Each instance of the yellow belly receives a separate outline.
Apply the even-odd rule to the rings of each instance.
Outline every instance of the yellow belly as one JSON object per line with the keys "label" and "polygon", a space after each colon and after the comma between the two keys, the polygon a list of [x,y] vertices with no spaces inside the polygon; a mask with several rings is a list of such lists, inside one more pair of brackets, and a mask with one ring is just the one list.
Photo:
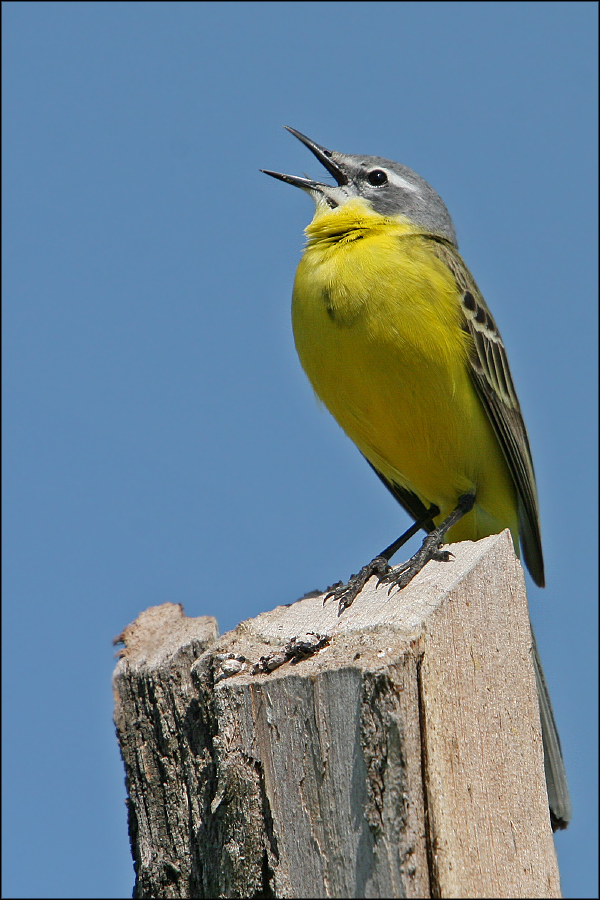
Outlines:
{"label": "yellow belly", "polygon": [[[447,540],[477,539],[509,527],[518,549],[517,501],[514,486],[497,439],[468,373],[469,336],[459,326],[460,296],[451,272],[428,248],[428,240],[397,225],[346,233],[343,239],[312,240],[299,263],[294,286],[292,314],[296,346],[303,367],[315,391],[349,437],[380,473],[390,480],[413,491],[427,505],[434,503],[441,509],[437,524],[452,511],[460,494],[476,491],[476,506],[447,534]],[[319,216],[309,228],[318,232],[327,216]],[[336,212],[327,215],[340,224]]]}

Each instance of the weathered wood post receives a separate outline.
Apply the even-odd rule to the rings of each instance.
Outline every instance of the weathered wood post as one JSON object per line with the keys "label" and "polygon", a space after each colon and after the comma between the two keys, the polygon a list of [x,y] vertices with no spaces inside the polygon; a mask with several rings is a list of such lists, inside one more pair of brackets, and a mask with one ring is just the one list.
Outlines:
{"label": "weathered wood post", "polygon": [[125,646],[114,675],[115,719],[126,771],[131,842],[137,875],[134,897],[366,897],[517,898],[560,897],[560,885],[548,811],[538,708],[524,580],[507,532],[477,542],[454,545],[452,563],[431,562],[400,595],[375,586],[374,578],[340,619],[335,606],[310,597],[250,619],[220,638],[213,618],[186,619],[180,606],[169,604],[147,610],[119,636]]}

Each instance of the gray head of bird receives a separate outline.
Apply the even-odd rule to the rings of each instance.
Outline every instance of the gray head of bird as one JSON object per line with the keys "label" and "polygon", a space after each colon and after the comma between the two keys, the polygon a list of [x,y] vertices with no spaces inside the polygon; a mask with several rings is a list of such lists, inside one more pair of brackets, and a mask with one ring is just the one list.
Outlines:
{"label": "gray head of bird", "polygon": [[349,201],[359,199],[368,203],[375,212],[389,218],[401,216],[429,232],[446,238],[457,248],[457,240],[452,220],[442,199],[424,179],[412,170],[398,163],[377,156],[351,155],[328,150],[293,128],[285,126],[292,134],[306,146],[323,165],[336,181],[336,185],[330,185],[304,177],[289,175],[269,170],[260,170],[277,179],[302,189],[311,195],[317,204],[324,201],[333,209],[342,206]]}

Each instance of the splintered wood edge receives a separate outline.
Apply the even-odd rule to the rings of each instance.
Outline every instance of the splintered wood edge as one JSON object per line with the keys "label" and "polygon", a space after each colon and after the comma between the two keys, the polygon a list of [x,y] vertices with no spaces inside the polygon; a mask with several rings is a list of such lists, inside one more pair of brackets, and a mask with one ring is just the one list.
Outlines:
{"label": "splintered wood edge", "polygon": [[165,603],[160,605],[146,609],[115,638],[113,643],[125,645],[117,651],[120,661],[117,665],[115,676],[124,668],[124,664],[153,667],[166,663],[172,656],[188,644],[195,642],[208,646],[215,641],[219,634],[217,621],[213,616],[185,617],[182,604]]}

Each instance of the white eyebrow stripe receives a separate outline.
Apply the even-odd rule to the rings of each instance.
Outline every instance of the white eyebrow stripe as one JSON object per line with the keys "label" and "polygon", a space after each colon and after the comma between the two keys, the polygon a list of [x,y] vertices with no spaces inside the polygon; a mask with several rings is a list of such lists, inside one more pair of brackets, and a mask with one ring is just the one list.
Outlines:
{"label": "white eyebrow stripe", "polygon": [[386,170],[389,180],[393,184],[401,188],[406,191],[409,191],[414,193],[418,193],[419,191],[418,187],[413,184],[396,173],[392,171]]}

